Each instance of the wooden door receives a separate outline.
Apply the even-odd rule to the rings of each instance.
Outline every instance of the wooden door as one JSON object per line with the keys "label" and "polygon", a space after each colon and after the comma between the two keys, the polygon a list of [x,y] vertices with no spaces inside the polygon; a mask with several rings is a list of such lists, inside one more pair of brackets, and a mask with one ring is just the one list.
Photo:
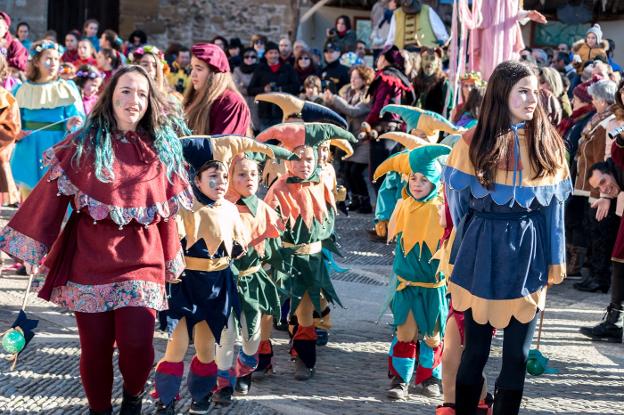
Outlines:
{"label": "wooden door", "polygon": [[56,30],[59,42],[64,43],[64,35],[73,29],[78,29],[82,34],[82,27],[85,20],[90,19],[97,19],[100,23],[100,33],[106,29],[110,29],[118,31],[119,21],[119,0],[48,0],[48,30]]}

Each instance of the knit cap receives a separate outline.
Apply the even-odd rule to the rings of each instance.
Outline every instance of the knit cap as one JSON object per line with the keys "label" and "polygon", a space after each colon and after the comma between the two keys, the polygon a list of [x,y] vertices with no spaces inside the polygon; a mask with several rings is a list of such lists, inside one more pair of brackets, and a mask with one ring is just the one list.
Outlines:
{"label": "knit cap", "polygon": [[602,38],[603,34],[601,28],[599,24],[594,24],[592,27],[587,30],[586,34],[592,33],[596,35],[597,41],[598,44],[602,42]]}

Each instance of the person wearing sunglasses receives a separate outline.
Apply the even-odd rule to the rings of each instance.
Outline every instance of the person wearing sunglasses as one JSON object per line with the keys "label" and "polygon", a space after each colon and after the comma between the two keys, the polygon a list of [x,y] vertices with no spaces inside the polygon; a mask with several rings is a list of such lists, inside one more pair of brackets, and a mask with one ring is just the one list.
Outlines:
{"label": "person wearing sunglasses", "polygon": [[259,124],[257,106],[254,101],[254,97],[249,95],[247,90],[255,70],[258,66],[259,59],[256,51],[254,48],[248,47],[243,50],[241,55],[242,59],[242,63],[238,66],[234,68],[232,72],[234,81],[238,89],[245,99],[250,110],[251,114],[252,126],[258,126]]}
{"label": "person wearing sunglasses", "polygon": [[297,73],[299,81],[302,86],[306,78],[312,75],[319,75],[318,69],[313,61],[311,53],[306,50],[301,52],[299,56],[296,60],[294,68]]}
{"label": "person wearing sunglasses", "polygon": [[254,34],[251,38],[251,47],[255,49],[257,53],[259,59],[263,59],[265,51],[265,47],[267,43],[267,39],[265,36],[258,34]]}

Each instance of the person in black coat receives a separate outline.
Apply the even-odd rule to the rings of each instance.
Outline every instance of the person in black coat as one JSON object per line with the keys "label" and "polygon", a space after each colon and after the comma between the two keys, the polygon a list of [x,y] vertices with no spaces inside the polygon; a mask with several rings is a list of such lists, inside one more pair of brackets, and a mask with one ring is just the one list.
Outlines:
{"label": "person in black coat", "polygon": [[[282,92],[296,95],[299,91],[299,78],[293,67],[289,64],[280,62],[280,57],[278,45],[273,42],[267,42],[265,50],[265,55],[266,61],[259,64],[254,73],[247,89],[249,96],[255,96],[261,93],[270,92]],[[269,103],[261,102],[258,105],[258,113],[261,131],[282,121],[282,115],[280,109],[276,106]]]}
{"label": "person in black coat", "polygon": [[342,87],[350,82],[349,68],[341,64],[340,61],[341,52],[339,47],[330,42],[325,45],[324,52],[324,57],[327,65],[321,69],[321,79],[327,83],[327,85],[323,84],[323,89],[328,88],[335,95]]}

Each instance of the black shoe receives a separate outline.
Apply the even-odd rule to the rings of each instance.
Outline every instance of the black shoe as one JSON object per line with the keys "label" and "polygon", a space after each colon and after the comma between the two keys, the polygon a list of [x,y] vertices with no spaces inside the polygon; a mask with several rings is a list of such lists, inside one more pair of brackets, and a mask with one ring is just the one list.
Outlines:
{"label": "black shoe", "polygon": [[497,389],[495,393],[493,411],[493,415],[518,415],[522,398],[523,390],[513,390]]}
{"label": "black shoe", "polygon": [[[189,411],[190,414],[205,414],[209,413],[211,402],[212,397],[213,399],[213,394],[209,394],[199,401],[192,401]],[[175,414],[172,410],[171,415]]]}
{"label": "black shoe", "polygon": [[580,291],[587,292],[597,292],[599,291],[603,293],[607,293],[609,289],[609,286],[607,285],[602,284],[593,279],[588,282],[588,283],[584,285],[580,283],[574,284],[574,288]]}
{"label": "black shoe", "polygon": [[120,411],[119,415],[140,415],[142,407],[142,400],[144,395],[144,391],[137,396],[129,395],[124,389],[123,393],[123,397]]}
{"label": "black shoe", "polygon": [[403,400],[407,398],[409,394],[408,390],[410,386],[399,377],[395,375],[392,379],[390,387],[387,391],[388,398],[395,400]]}
{"label": "black shoe", "polygon": [[112,407],[110,410],[104,411],[94,411],[90,409],[89,411],[89,415],[112,415]]}
{"label": "black shoe", "polygon": [[585,286],[589,284],[593,279],[591,273],[582,277],[579,282],[574,283],[573,286],[576,289],[581,286]]}
{"label": "black shoe", "polygon": [[428,397],[432,398],[436,398],[442,396],[442,388],[441,381],[433,377],[431,377],[418,385],[417,391],[421,394]]}
{"label": "black shoe", "polygon": [[237,381],[235,387],[236,392],[241,394],[244,395],[248,394],[249,391],[251,387],[252,379],[252,375],[251,373],[247,375],[242,377],[237,378]]}
{"label": "black shoe", "polygon": [[342,202],[338,202],[336,205],[337,209],[341,212],[346,216],[349,216],[349,210],[350,210],[345,202],[344,201]]}
{"label": "black shoe", "polygon": [[361,196],[353,194],[351,197],[351,203],[349,207],[349,210],[354,211],[358,211],[361,206]]}
{"label": "black shoe", "polygon": [[214,393],[212,397],[212,402],[217,406],[223,406],[221,407],[229,406],[232,402],[233,389],[230,385]]}
{"label": "black shoe", "polygon": [[597,325],[593,327],[582,327],[579,329],[580,333],[594,340],[604,341],[612,343],[622,343],[623,339],[624,312],[622,308],[614,304],[610,304],[601,322]]}
{"label": "black shoe", "polygon": [[16,272],[17,275],[22,276],[28,276],[28,272],[26,270],[25,266],[22,265]]}
{"label": "black shoe", "polygon": [[314,368],[308,368],[301,358],[297,357],[295,361],[296,362],[295,375],[295,380],[305,381],[309,380],[313,376],[315,372]]}
{"label": "black shoe", "polygon": [[155,414],[158,415],[175,415],[175,399],[174,399],[167,405],[163,404],[162,402],[158,401],[155,406]]}

